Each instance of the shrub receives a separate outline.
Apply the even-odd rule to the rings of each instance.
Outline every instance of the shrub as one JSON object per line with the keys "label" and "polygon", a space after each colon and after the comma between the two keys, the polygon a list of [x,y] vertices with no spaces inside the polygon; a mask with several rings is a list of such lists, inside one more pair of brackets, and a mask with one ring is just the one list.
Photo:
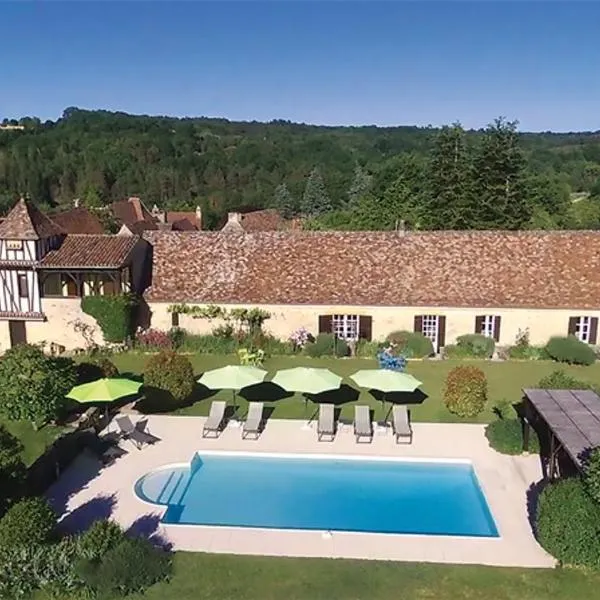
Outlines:
{"label": "shrub", "polygon": [[306,354],[312,358],[316,358],[324,356],[332,356],[341,357],[349,355],[349,348],[347,343],[343,339],[337,338],[332,333],[321,333],[316,337],[314,342],[306,344],[305,349]]}
{"label": "shrub", "polygon": [[240,361],[240,365],[246,365],[250,366],[261,367],[263,363],[265,355],[264,351],[262,349],[258,349],[254,351],[251,351],[246,348],[242,348],[238,350],[238,356]]}
{"label": "shrub", "polygon": [[109,520],[100,520],[95,522],[83,533],[78,537],[79,552],[80,556],[85,559],[95,561],[100,560],[106,553],[114,548],[122,542],[125,538],[125,533],[121,527],[113,521]]}
{"label": "shrub", "polygon": [[540,360],[549,358],[544,348],[533,346],[530,345],[529,336],[529,329],[519,330],[516,337],[514,345],[508,349],[508,357],[512,359],[523,360]]}
{"label": "shrub", "polygon": [[591,389],[591,384],[582,381],[569,375],[564,370],[559,369],[544,377],[539,381],[538,386],[541,389]]}
{"label": "shrub", "polygon": [[77,375],[75,364],[71,359],[60,357],[47,357],[38,346],[23,344],[7,350],[0,362],[0,409],[7,418],[13,420],[30,420],[35,426],[56,418],[65,403],[65,396],[76,383]]}
{"label": "shrub", "polygon": [[0,424],[0,518],[10,504],[20,497],[25,479],[26,473],[26,468],[21,458],[21,454],[23,447],[19,440],[12,435],[8,431],[4,426]]}
{"label": "shrub", "polygon": [[479,334],[468,334],[457,337],[457,347],[466,349],[472,357],[481,358],[492,358],[495,348],[495,343],[493,338]]}
{"label": "shrub", "polygon": [[600,507],[587,492],[583,483],[578,477],[562,480],[547,486],[539,496],[536,519],[537,536],[540,543],[547,551],[564,564],[586,566],[595,568],[600,567]]}
{"label": "shrub", "polygon": [[77,364],[76,368],[77,372],[77,382],[80,384],[91,382],[101,378],[117,377],[119,373],[118,369],[114,363],[105,357],[99,357],[99,358]]}
{"label": "shrub", "polygon": [[552,337],[548,342],[546,346],[546,351],[551,358],[556,361],[572,364],[585,365],[590,365],[594,363],[596,359],[594,350],[587,344],[578,340],[573,334],[565,337]]}
{"label": "shrub", "polygon": [[190,396],[194,388],[195,383],[193,369],[189,360],[185,357],[172,351],[162,351],[156,355],[152,356],[148,362],[144,375],[144,385],[153,388],[167,392],[177,401],[181,401]]}
{"label": "shrub", "polygon": [[80,563],[77,569],[83,581],[101,597],[111,597],[142,592],[152,585],[169,577],[172,568],[171,557],[166,551],[156,548],[147,540],[140,538],[126,538],[113,548],[106,552],[100,562],[88,561]]}
{"label": "shrub", "polygon": [[584,482],[587,490],[591,497],[600,505],[600,447],[592,449],[585,461],[585,473]]}
{"label": "shrub", "polygon": [[487,398],[487,384],[485,376],[482,370],[476,367],[470,366],[458,366],[451,370],[448,375],[446,381],[446,387],[444,397],[445,404],[450,412],[462,417],[473,417],[478,415],[484,408]]}
{"label": "shrub", "polygon": [[[523,453],[523,444],[522,425],[520,420],[513,418],[500,418],[486,425],[485,434],[490,446],[499,453],[509,455],[518,455]],[[529,452],[539,452],[539,443],[537,435],[535,431],[531,430],[529,444]]]}
{"label": "shrub", "polygon": [[233,338],[234,334],[234,329],[233,325],[229,323],[226,323],[216,327],[212,330],[211,335],[218,338]]}
{"label": "shrub", "polygon": [[406,367],[406,359],[401,355],[394,355],[389,348],[380,351],[377,355],[377,359],[378,363],[380,369],[386,369],[398,371],[404,371]]}
{"label": "shrub", "polygon": [[56,525],[56,515],[45,499],[36,497],[24,499],[10,507],[0,521],[0,547],[5,547],[37,544],[47,541],[50,537]]}
{"label": "shrub", "polygon": [[239,346],[247,350],[252,353],[261,350],[265,356],[278,355],[288,355],[294,353],[294,348],[291,342],[287,341],[283,341],[271,335],[266,334],[259,330],[250,333],[238,335],[237,337]]}
{"label": "shrub", "polygon": [[379,352],[381,347],[381,343],[376,341],[370,341],[363,339],[359,339],[356,346],[356,356],[363,358],[375,358]]}
{"label": "shrub", "polygon": [[451,359],[463,359],[472,358],[473,356],[471,349],[467,347],[463,346],[459,346],[455,344],[444,346],[443,351],[444,358]]}
{"label": "shrub", "polygon": [[155,329],[150,329],[136,332],[136,346],[143,350],[157,350],[172,349],[173,345],[173,341],[169,333]]}
{"label": "shrub", "polygon": [[239,346],[237,341],[230,337],[223,337],[212,335],[192,335],[186,333],[180,347],[181,351],[191,352],[203,354],[222,354],[220,355],[234,354],[237,350]]}
{"label": "shrub", "polygon": [[174,349],[179,349],[182,345],[184,341],[186,333],[185,330],[178,327],[173,327],[168,334],[171,341],[171,347]]}
{"label": "shrub", "polygon": [[289,338],[290,343],[293,345],[294,349],[302,349],[309,343],[314,341],[314,337],[306,328],[302,327],[292,333]]}
{"label": "shrub", "polygon": [[113,343],[121,343],[128,339],[134,332],[135,312],[138,304],[138,300],[136,296],[132,294],[121,294],[119,295],[106,295],[86,296],[82,298],[81,305],[83,312],[93,317],[97,322],[101,330],[106,341]]}
{"label": "shrub", "polygon": [[434,354],[434,349],[431,340],[419,332],[401,331],[397,331],[389,334],[386,339],[398,352],[407,358],[422,358],[430,356]]}

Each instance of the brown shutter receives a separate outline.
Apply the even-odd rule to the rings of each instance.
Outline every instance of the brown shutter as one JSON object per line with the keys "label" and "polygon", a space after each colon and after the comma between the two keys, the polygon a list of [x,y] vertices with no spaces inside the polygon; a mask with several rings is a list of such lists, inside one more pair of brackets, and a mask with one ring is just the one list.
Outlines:
{"label": "brown shutter", "polygon": [[423,325],[423,317],[421,316],[415,316],[414,319],[414,332],[421,333],[422,333]]}
{"label": "brown shutter", "polygon": [[597,341],[598,323],[598,318],[592,316],[590,326],[589,342],[591,345],[595,345]]}
{"label": "brown shutter", "polygon": [[363,339],[371,342],[372,336],[372,316],[359,316],[359,339]]}
{"label": "brown shutter", "polygon": [[576,335],[577,324],[580,318],[576,317],[572,317],[570,318],[569,319],[568,330],[568,334],[571,335]]}
{"label": "brown shutter", "polygon": [[438,316],[438,349],[445,346],[445,342],[446,320],[446,316]]}
{"label": "brown shutter", "polygon": [[318,327],[319,329],[319,333],[332,333],[332,319],[331,315],[319,315],[319,323]]}
{"label": "brown shutter", "polygon": [[179,313],[176,312],[172,312],[171,315],[171,324],[173,328],[179,327]]}
{"label": "brown shutter", "polygon": [[484,317],[482,316],[476,316],[475,319],[475,332],[476,334],[480,334],[482,333],[483,323]]}
{"label": "brown shutter", "polygon": [[500,335],[501,317],[499,316],[495,316],[494,319],[494,341],[499,343],[500,339]]}

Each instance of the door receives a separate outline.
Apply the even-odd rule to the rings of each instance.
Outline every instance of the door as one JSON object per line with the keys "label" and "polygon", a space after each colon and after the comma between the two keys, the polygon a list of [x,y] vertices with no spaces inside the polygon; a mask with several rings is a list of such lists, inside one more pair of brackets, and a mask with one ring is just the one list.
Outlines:
{"label": "door", "polygon": [[11,347],[21,344],[27,344],[26,325],[25,321],[9,321],[9,327],[10,339]]}

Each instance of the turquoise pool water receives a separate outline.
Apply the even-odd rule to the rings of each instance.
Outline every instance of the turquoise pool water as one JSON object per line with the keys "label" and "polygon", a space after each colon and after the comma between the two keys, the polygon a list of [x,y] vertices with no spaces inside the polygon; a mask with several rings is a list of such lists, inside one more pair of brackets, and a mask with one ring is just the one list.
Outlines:
{"label": "turquoise pool water", "polygon": [[493,537],[498,537],[498,531],[472,466],[465,463],[444,463],[273,457],[207,454],[195,456],[189,466],[163,469],[148,473],[135,484],[135,491],[139,497],[148,502],[168,506],[162,521],[167,523],[288,529]]}

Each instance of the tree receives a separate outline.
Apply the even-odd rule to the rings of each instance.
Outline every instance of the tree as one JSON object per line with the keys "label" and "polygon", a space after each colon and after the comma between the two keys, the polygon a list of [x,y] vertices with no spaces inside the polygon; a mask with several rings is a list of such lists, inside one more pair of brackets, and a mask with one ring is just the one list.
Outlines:
{"label": "tree", "polygon": [[3,425],[0,425],[0,518],[10,504],[20,497],[24,480],[25,480],[26,468],[21,458],[22,446],[18,439],[13,436]]}
{"label": "tree", "polygon": [[357,164],[354,171],[354,177],[351,185],[348,191],[348,207],[351,208],[356,207],[360,199],[371,191],[373,180],[372,176],[365,171],[359,164]]}
{"label": "tree", "polygon": [[274,206],[284,219],[289,219],[295,215],[297,211],[297,207],[294,199],[288,189],[286,184],[283,183],[276,187],[274,198]]}
{"label": "tree", "polygon": [[12,420],[29,420],[36,427],[57,417],[65,401],[65,396],[76,383],[76,370],[74,362],[70,359],[49,357],[37,346],[22,344],[7,350],[0,364],[0,409],[5,417]]}
{"label": "tree", "polygon": [[473,176],[468,211],[474,215],[472,226],[479,229],[503,229],[516,230],[526,227],[532,215],[533,207],[528,197],[524,179],[525,160],[519,145],[516,121],[510,122],[498,117],[486,130],[473,161]]}
{"label": "tree", "polygon": [[465,229],[472,226],[472,218],[468,205],[468,185],[469,163],[464,130],[458,122],[450,127],[444,126],[436,136],[428,171],[428,178],[427,195],[425,204],[424,219],[426,226],[430,229]]}
{"label": "tree", "polygon": [[316,166],[311,172],[307,181],[302,201],[302,211],[305,215],[313,217],[326,213],[332,210],[332,205],[319,170]]}

